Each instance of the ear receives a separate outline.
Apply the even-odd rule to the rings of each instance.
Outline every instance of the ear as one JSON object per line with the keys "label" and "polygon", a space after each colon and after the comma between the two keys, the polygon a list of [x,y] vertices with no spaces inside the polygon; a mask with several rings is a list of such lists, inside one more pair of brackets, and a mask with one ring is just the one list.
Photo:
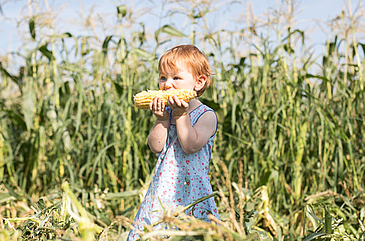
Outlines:
{"label": "ear", "polygon": [[195,91],[198,91],[202,89],[205,85],[207,80],[207,76],[203,74],[201,75],[199,75],[196,81],[194,88]]}

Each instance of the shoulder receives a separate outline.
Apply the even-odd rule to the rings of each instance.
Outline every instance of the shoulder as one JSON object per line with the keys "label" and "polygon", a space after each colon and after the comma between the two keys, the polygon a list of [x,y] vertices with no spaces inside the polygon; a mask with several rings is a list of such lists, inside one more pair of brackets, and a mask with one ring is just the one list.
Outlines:
{"label": "shoulder", "polygon": [[215,112],[214,111],[214,110],[207,106],[202,104],[202,105],[196,108],[195,111],[196,111],[195,115],[194,126],[198,128],[204,127],[203,128],[204,130],[209,132],[209,133],[213,134],[216,132],[217,126],[217,117]]}
{"label": "shoulder", "polygon": [[205,117],[212,118],[216,119],[217,117],[215,111],[211,108],[203,104],[201,104],[192,111],[193,116],[196,117],[196,121],[203,116]]}

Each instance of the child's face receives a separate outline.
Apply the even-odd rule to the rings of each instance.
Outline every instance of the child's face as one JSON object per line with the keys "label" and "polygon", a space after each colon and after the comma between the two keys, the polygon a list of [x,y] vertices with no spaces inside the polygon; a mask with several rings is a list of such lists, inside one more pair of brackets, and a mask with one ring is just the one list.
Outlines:
{"label": "child's face", "polygon": [[196,81],[193,75],[185,65],[185,64],[176,63],[176,67],[178,67],[178,70],[167,73],[160,73],[159,76],[159,89],[161,90],[176,89],[190,89],[194,90]]}

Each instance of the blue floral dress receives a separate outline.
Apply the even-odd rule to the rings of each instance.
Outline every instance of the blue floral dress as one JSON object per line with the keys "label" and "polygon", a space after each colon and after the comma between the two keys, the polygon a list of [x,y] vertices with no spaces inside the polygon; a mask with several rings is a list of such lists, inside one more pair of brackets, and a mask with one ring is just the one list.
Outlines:
{"label": "blue floral dress", "polygon": [[[161,219],[163,215],[163,209],[167,210],[170,209],[174,210],[179,206],[186,206],[203,197],[212,194],[212,188],[210,182],[209,165],[215,134],[211,136],[207,143],[202,149],[195,153],[191,154],[186,154],[183,150],[177,138],[176,125],[171,123],[171,108],[167,107],[170,114],[170,123],[168,131],[168,136],[164,147],[158,158],[155,169],[155,173],[149,187],[144,199],[135,217],[133,225],[135,229],[143,231],[145,225],[152,225]],[[212,214],[219,219],[217,208],[213,196],[185,211],[184,213],[209,222],[208,214]],[[208,111],[214,111],[205,105],[200,105],[189,114],[192,126],[196,123],[202,114]],[[137,240],[140,236],[132,229],[128,236],[128,241]],[[162,225],[158,225],[154,227],[159,230]]]}

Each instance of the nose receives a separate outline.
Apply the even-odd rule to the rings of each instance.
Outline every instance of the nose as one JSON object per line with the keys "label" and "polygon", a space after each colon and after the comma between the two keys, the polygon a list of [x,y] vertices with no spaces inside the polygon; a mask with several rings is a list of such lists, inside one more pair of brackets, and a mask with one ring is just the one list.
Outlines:
{"label": "nose", "polygon": [[172,82],[172,78],[169,78],[165,81],[164,85],[165,83],[165,89],[169,89],[173,87]]}

